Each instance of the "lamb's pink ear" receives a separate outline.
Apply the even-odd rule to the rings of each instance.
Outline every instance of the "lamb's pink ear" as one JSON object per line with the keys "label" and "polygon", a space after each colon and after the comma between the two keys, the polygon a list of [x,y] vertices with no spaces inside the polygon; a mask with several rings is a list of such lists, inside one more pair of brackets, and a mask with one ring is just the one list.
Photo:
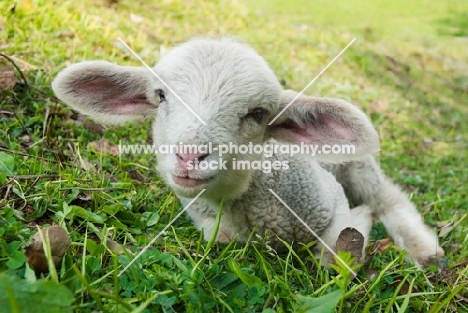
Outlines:
{"label": "lamb's pink ear", "polygon": [[98,121],[109,124],[119,124],[127,121],[155,115],[158,103],[151,103],[147,97],[151,83],[151,73],[145,68],[141,68],[125,66],[120,66],[103,61],[88,61],[71,65],[59,73],[51,85],[58,98],[78,111],[89,116]]}
{"label": "lamb's pink ear", "polygon": [[[269,135],[279,141],[300,144],[316,145],[320,149],[315,156],[319,161],[330,163],[349,161],[380,150],[378,134],[365,114],[352,104],[340,99],[314,97],[301,95],[268,127]],[[288,90],[283,92],[279,112],[295,98],[298,93],[294,91]],[[355,147],[347,151],[345,145],[351,145]],[[325,153],[330,150],[330,153]]]}

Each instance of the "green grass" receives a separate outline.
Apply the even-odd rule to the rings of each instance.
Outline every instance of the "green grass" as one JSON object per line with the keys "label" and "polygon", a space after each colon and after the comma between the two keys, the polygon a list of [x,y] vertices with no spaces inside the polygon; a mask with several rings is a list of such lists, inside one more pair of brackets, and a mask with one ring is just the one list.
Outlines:
{"label": "green grass", "polygon": [[[0,50],[23,68],[27,83],[17,74],[19,82],[14,89],[0,94],[0,278],[0,312],[22,312],[46,310],[50,312],[368,312],[468,312],[468,267],[465,261],[468,254],[468,191],[466,187],[468,147],[467,101],[468,97],[467,4],[457,1],[381,1],[361,0],[331,4],[327,1],[271,1],[255,0],[239,3],[228,1],[161,1],[123,0],[111,5],[98,1],[31,1],[17,1],[14,10],[8,2],[0,2]],[[139,64],[117,41],[120,36],[149,64],[156,63],[166,49],[189,38],[202,35],[217,36],[235,35],[249,43],[264,56],[287,88],[302,89],[354,36],[358,39],[344,55],[317,80],[307,93],[347,99],[359,105],[371,117],[381,137],[380,163],[387,174],[408,192],[427,222],[440,232],[440,241],[447,253],[447,269],[430,268],[422,271],[405,261],[405,253],[394,247],[373,256],[359,271],[358,277],[351,281],[346,269],[321,269],[307,247],[280,256],[271,250],[266,239],[253,236],[250,244],[220,244],[201,241],[202,236],[184,215],[121,277],[116,273],[182,209],[179,202],[158,177],[154,169],[155,158],[142,155],[114,156],[97,152],[87,144],[105,137],[113,146],[120,142],[145,143],[149,135],[149,123],[129,124],[125,127],[101,130],[89,121],[81,123],[68,108],[53,97],[49,83],[65,65],[84,60],[103,59],[123,64]],[[62,225],[69,233],[73,244],[56,275],[37,276],[26,264],[23,249],[30,241],[37,228],[53,224]],[[372,231],[375,241],[386,236],[383,227],[378,226]],[[128,251],[120,255],[111,241],[121,243]],[[131,12],[144,18],[140,24],[131,20]]]}

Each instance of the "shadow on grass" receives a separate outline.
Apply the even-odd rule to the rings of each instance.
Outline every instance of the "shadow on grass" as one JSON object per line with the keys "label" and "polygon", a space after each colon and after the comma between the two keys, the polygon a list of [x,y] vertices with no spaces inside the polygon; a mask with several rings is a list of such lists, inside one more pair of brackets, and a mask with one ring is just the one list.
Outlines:
{"label": "shadow on grass", "polygon": [[[347,56],[370,78],[378,85],[385,85],[391,87],[405,99],[416,103],[420,107],[424,124],[428,127],[437,127],[439,131],[447,135],[455,129],[467,140],[468,134],[468,125],[463,120],[468,113],[468,106],[465,101],[468,97],[468,75],[453,69],[448,72],[443,70],[444,66],[442,58],[438,59],[434,57],[415,53],[409,56],[381,55],[368,49],[364,50],[355,49],[348,52]],[[440,72],[434,72],[434,63],[440,68]],[[437,139],[448,139],[445,135],[443,137]],[[431,70],[427,69],[430,65]]]}
{"label": "shadow on grass", "polygon": [[468,191],[464,188],[463,177],[467,177],[468,169],[465,162],[468,149],[468,125],[467,121],[468,111],[468,75],[455,67],[447,71],[442,57],[417,54],[401,55],[393,51],[384,55],[367,48],[363,49],[350,49],[346,55],[360,71],[359,75],[363,74],[370,78],[376,86],[383,85],[391,88],[399,99],[407,99],[410,103],[402,103],[395,120],[387,120],[387,116],[380,116],[380,120],[386,120],[385,130],[390,134],[385,137],[386,145],[394,153],[383,153],[380,158],[382,166],[387,173],[408,188],[417,188],[421,193],[436,192],[451,200],[451,206],[446,202],[447,207],[468,208],[468,203],[461,199],[468,196]]}
{"label": "shadow on grass", "polygon": [[439,20],[437,24],[441,25],[438,30],[440,35],[448,36],[463,37],[468,37],[468,11],[463,13],[459,13],[455,15]]}

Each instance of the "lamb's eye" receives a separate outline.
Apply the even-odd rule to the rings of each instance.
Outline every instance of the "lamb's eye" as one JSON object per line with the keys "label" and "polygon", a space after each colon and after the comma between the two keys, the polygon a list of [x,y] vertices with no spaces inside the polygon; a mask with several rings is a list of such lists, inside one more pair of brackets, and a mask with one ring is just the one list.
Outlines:
{"label": "lamb's eye", "polygon": [[160,89],[159,89],[155,91],[157,96],[159,96],[160,103],[164,102],[165,100],[166,102],[166,99],[164,91]]}
{"label": "lamb's eye", "polygon": [[256,108],[252,110],[244,117],[254,119],[256,122],[260,124],[264,119],[265,116],[267,112],[265,109],[261,108]]}

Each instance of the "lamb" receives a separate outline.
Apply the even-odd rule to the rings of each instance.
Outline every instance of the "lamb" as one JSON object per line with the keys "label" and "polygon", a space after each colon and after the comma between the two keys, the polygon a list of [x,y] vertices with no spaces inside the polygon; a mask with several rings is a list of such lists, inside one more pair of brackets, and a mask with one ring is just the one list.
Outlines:
{"label": "lamb", "polygon": [[[379,138],[369,119],[358,108],[344,100],[301,95],[291,103],[298,96],[297,92],[283,89],[265,60],[247,45],[231,38],[214,39],[198,38],[189,41],[171,50],[153,69],[154,73],[143,67],[120,66],[103,61],[87,61],[71,65],[58,74],[51,86],[58,98],[76,110],[106,124],[121,124],[128,121],[149,118],[153,119],[152,132],[155,146],[187,144],[201,146],[210,143],[214,148],[229,143],[240,145],[268,145],[313,144],[318,146],[354,144],[355,154],[317,154],[313,156],[305,154],[288,155],[277,153],[268,158],[264,154],[230,152],[222,156],[226,167],[201,169],[193,166],[198,162],[219,160],[217,153],[186,153],[180,151],[158,155],[157,169],[185,207],[204,190],[200,197],[186,210],[197,229],[203,229],[206,240],[213,230],[220,202],[223,201],[223,210],[217,238],[220,242],[238,241],[245,242],[253,230],[260,235],[270,233],[271,246],[281,250],[280,238],[288,242],[305,242],[316,239],[285,206],[285,203],[334,250],[339,233],[349,226],[362,233],[367,243],[373,220],[381,220],[397,245],[407,250],[416,263],[426,266],[444,255],[436,236],[425,224],[413,205],[402,191],[385,177],[371,154],[379,150]],[[234,169],[235,160],[247,162],[277,161],[288,166],[269,171],[258,169]],[[271,120],[288,105],[287,109],[270,124]],[[350,210],[348,199],[357,207]],[[283,200],[283,204],[270,190]]]}

